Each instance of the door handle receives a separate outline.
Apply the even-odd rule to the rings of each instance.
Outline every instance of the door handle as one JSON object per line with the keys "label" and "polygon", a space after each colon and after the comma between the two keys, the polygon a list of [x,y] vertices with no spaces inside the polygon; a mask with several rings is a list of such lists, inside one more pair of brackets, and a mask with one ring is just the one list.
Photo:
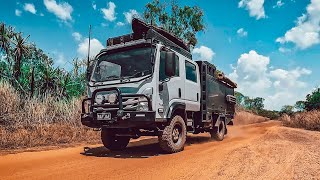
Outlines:
{"label": "door handle", "polygon": [[181,99],[181,88],[178,88],[179,99],[180,97]]}

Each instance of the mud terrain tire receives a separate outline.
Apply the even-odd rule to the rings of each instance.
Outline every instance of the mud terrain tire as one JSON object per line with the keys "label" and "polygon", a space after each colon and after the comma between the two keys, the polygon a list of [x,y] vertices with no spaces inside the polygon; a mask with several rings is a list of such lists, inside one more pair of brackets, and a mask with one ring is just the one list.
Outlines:
{"label": "mud terrain tire", "polygon": [[177,115],[173,117],[169,125],[165,127],[165,128],[161,133],[158,138],[160,147],[164,152],[169,153],[175,153],[183,150],[186,140],[186,133],[187,133],[186,129],[186,125],[182,117],[178,115]]}
{"label": "mud terrain tire", "polygon": [[224,121],[222,120],[223,121],[219,121],[218,127],[213,128],[210,133],[211,134],[211,138],[216,140],[218,141],[222,141],[224,138],[226,130],[226,126]]}

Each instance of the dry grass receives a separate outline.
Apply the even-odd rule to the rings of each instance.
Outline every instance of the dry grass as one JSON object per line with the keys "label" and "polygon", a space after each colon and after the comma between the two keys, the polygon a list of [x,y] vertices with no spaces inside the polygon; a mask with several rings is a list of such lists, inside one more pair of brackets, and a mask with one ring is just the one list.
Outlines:
{"label": "dry grass", "polygon": [[234,124],[237,125],[243,125],[257,123],[263,122],[268,120],[270,119],[260,116],[256,115],[250,112],[244,111],[239,111],[241,112],[237,112],[234,120]]}
{"label": "dry grass", "polygon": [[311,130],[320,131],[320,110],[313,110],[315,111],[297,113],[292,116],[291,117],[286,114],[283,115],[280,119],[283,123],[285,126],[299,128],[303,128],[309,130]]}
{"label": "dry grass", "polygon": [[0,82],[0,149],[12,149],[16,148],[41,146],[54,145],[66,143],[91,142],[98,142],[99,138],[97,133],[81,125],[80,121],[81,107],[81,103],[79,99],[74,99],[67,102],[65,101],[59,101],[51,97],[45,98],[45,100],[25,98],[21,98],[9,84],[4,82]]}

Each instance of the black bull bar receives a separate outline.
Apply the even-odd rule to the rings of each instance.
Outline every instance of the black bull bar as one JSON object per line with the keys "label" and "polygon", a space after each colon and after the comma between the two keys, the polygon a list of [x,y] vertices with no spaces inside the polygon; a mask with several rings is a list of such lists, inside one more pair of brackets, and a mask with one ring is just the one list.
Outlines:
{"label": "black bull bar", "polygon": [[[95,90],[92,94],[91,98],[87,98],[82,100],[82,109],[81,120],[82,124],[91,127],[101,127],[107,124],[108,126],[112,123],[114,123],[118,121],[118,120],[122,120],[127,119],[125,120],[131,121],[131,125],[135,123],[138,124],[142,122],[150,122],[155,120],[155,111],[152,111],[152,107],[150,98],[144,94],[122,94],[119,88],[114,87],[112,88],[103,88]],[[143,97],[147,99],[148,105],[148,111],[126,111],[123,107],[123,98],[136,98],[139,97]],[[116,91],[117,95],[117,102],[113,104],[97,104],[94,102],[96,97],[97,93],[102,92],[109,92],[112,91]],[[115,117],[112,121],[105,122],[101,121],[98,121],[96,117],[96,112],[94,112],[94,108],[106,109],[107,110],[104,110],[108,112],[108,108],[113,109],[117,109],[116,115],[112,116]],[[86,104],[89,100],[90,103],[89,108],[89,112],[86,112],[86,107],[85,109]],[[125,118],[128,116],[128,113],[130,118],[129,118]]]}

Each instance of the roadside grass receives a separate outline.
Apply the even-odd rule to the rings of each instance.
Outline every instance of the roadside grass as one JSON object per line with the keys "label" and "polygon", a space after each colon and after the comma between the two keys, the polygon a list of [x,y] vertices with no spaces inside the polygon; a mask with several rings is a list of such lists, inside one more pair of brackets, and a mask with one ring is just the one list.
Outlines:
{"label": "roadside grass", "polygon": [[38,146],[45,146],[72,143],[86,142],[93,143],[99,142],[99,133],[95,132],[90,129],[83,126],[80,121],[81,107],[81,103],[80,99],[73,99],[68,101],[64,100],[59,100],[49,96],[43,99],[20,97],[18,93],[7,83],[2,81],[0,84],[0,149],[9,149],[26,148]]}
{"label": "roadside grass", "polygon": [[291,116],[289,116],[286,114],[282,115],[279,120],[282,121],[283,125],[285,126],[297,128],[302,128],[307,130],[320,131],[320,110],[314,110],[312,111],[306,112],[302,112],[296,113]]}
{"label": "roadside grass", "polygon": [[268,118],[257,115],[250,112],[244,111],[240,111],[236,112],[236,115],[234,119],[234,125],[243,125],[257,123],[264,122],[270,119],[268,119]]}

